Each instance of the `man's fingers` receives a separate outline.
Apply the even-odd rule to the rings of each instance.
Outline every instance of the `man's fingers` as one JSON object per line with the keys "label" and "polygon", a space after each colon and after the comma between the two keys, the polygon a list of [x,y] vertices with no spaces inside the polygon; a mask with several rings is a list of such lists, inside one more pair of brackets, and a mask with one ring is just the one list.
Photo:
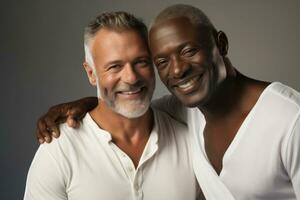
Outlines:
{"label": "man's fingers", "polygon": [[78,122],[71,116],[70,115],[67,119],[67,123],[69,127],[75,128],[79,127],[79,122]]}
{"label": "man's fingers", "polygon": [[73,107],[68,110],[67,117],[68,115],[67,120],[68,127],[69,126],[74,128],[78,128],[80,124],[80,122],[85,115],[86,113],[85,111],[80,108],[82,107]]}
{"label": "man's fingers", "polygon": [[57,138],[59,136],[60,132],[59,127],[57,126],[59,126],[55,121],[54,119],[47,117],[45,117],[44,121],[46,125],[48,133],[49,133],[49,136],[53,137],[52,136]]}
{"label": "man's fingers", "polygon": [[43,144],[45,141],[42,135],[42,133],[41,135],[38,129],[36,131],[36,135],[37,139],[40,144]]}
{"label": "man's fingers", "polygon": [[83,106],[81,107],[73,107],[68,110],[67,116],[69,117],[69,116],[73,118],[74,120],[78,121],[78,120],[80,121],[85,115],[87,111],[83,108]]}
{"label": "man's fingers", "polygon": [[43,130],[42,126],[39,124],[41,120],[40,118],[37,123],[36,134],[37,139],[40,144],[44,143],[45,141],[42,133],[43,131]]}
{"label": "man's fingers", "polygon": [[47,113],[38,120],[37,127],[36,136],[40,144],[45,142],[50,143],[53,137],[59,137],[60,133],[59,124],[64,123],[67,119],[68,126],[76,128],[80,126],[80,122],[87,112],[97,106],[98,101],[97,97],[87,97],[89,98],[84,98],[73,102],[65,103],[53,106],[49,109]]}
{"label": "man's fingers", "polygon": [[56,123],[56,121],[61,115],[61,113],[59,107],[55,107],[50,108],[47,113],[38,120],[37,127],[36,135],[39,142],[39,143],[43,143],[45,142],[49,143],[52,141],[52,137],[58,137],[60,133],[58,126]]}
{"label": "man's fingers", "polygon": [[47,128],[46,124],[43,118],[40,118],[38,121],[37,131],[37,135],[39,139],[39,143],[40,141],[41,143],[43,138],[44,142],[48,142],[47,143],[51,142],[52,137],[50,135],[49,128]]}

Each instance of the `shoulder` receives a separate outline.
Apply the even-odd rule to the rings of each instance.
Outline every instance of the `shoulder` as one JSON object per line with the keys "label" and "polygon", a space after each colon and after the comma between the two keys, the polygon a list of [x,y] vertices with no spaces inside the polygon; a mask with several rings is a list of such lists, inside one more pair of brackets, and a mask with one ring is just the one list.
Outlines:
{"label": "shoulder", "polygon": [[159,109],[163,106],[173,106],[171,107],[176,106],[183,107],[183,106],[180,102],[180,101],[176,99],[177,98],[172,95],[165,95],[161,97],[152,101],[152,106]]}
{"label": "shoulder", "polygon": [[267,87],[263,92],[258,102],[260,102],[260,112],[261,117],[273,124],[272,126],[280,127],[287,127],[285,132],[291,132],[287,130],[291,130],[295,125],[300,114],[300,96],[299,92],[292,88],[283,84],[278,82],[274,82]]}
{"label": "shoulder", "polygon": [[286,105],[292,106],[296,108],[296,109],[300,109],[300,93],[294,89],[288,86],[278,82],[274,82],[268,87],[268,91],[272,93],[274,96],[274,98],[278,98],[279,99]]}
{"label": "shoulder", "polygon": [[160,135],[169,135],[173,134],[186,135],[188,134],[188,130],[187,125],[173,118],[167,113],[156,109],[157,108],[152,108],[153,112],[154,112],[155,124],[158,128],[160,131]]}
{"label": "shoulder", "polygon": [[[265,98],[269,98],[267,102],[266,107],[270,105],[272,109],[270,109],[268,113],[272,116],[273,122],[274,122],[272,126],[275,127],[277,131],[282,130],[285,136],[285,140],[284,140],[283,144],[287,149],[291,147],[295,148],[295,147],[299,148],[300,126],[300,93],[294,89],[288,86],[278,82],[274,82],[267,88],[268,92],[265,94]],[[280,127],[283,123],[284,126]]]}
{"label": "shoulder", "polygon": [[155,119],[156,122],[160,122],[158,123],[163,126],[165,125],[182,126],[186,127],[186,124],[173,118],[170,114],[158,109],[154,107],[151,107],[153,111]]}
{"label": "shoulder", "polygon": [[53,138],[52,142],[48,144],[49,143],[46,143],[42,144],[40,148],[44,149],[44,151],[49,153],[49,154],[55,158],[59,159],[66,158],[64,159],[69,159],[72,154],[75,154],[79,152],[79,151],[81,147],[86,145],[82,145],[82,143],[85,143],[89,141],[92,136],[93,132],[93,130],[90,123],[89,115],[86,115],[83,119],[78,128],[72,128],[67,125],[67,123],[64,123],[60,125],[60,136],[57,138]]}
{"label": "shoulder", "polygon": [[152,102],[151,107],[164,112],[176,120],[186,124],[187,109],[177,98],[172,95],[166,95],[162,97],[153,101]]}
{"label": "shoulder", "polygon": [[277,120],[281,122],[285,121],[286,123],[284,124],[290,124],[294,121],[295,117],[299,114],[300,110],[300,96],[299,92],[290,87],[278,82],[274,82],[269,85],[263,92],[257,102],[260,106],[261,110],[260,114],[271,119]]}

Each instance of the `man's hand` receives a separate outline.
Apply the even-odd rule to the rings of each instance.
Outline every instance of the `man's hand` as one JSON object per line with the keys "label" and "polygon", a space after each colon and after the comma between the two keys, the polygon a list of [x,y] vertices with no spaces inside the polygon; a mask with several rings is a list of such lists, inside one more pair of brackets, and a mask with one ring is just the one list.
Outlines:
{"label": "man's hand", "polygon": [[39,118],[37,124],[37,128],[36,135],[38,140],[41,144],[45,142],[49,143],[52,141],[52,137],[58,138],[60,134],[59,124],[66,122],[69,126],[74,128],[78,127],[80,122],[87,112],[91,110],[98,105],[98,97],[87,97],[82,99],[71,102],[56,105],[50,108],[46,114]]}

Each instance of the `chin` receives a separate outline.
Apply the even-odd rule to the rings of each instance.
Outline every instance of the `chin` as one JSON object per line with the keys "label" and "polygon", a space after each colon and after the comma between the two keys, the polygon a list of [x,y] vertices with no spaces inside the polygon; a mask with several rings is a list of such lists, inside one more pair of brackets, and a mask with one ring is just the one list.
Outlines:
{"label": "chin", "polygon": [[150,106],[150,99],[146,99],[142,101],[141,100],[131,101],[130,102],[125,104],[123,103],[116,103],[115,107],[113,109],[115,112],[129,119],[139,118],[140,117],[144,115],[148,110]]}
{"label": "chin", "polygon": [[201,97],[202,95],[201,96],[197,95],[181,95],[174,93],[173,94],[184,106],[192,108],[194,107],[198,107],[198,106],[203,104],[203,98]]}
{"label": "chin", "polygon": [[172,93],[184,106],[189,107],[191,108],[200,106],[204,104],[205,104],[207,97],[208,97],[207,90],[203,89],[205,90],[199,90],[192,92],[194,93],[187,94],[183,94],[175,90],[172,90]]}
{"label": "chin", "polygon": [[148,111],[149,107],[150,106],[146,106],[144,107],[139,109],[129,110],[124,110],[117,112],[121,115],[129,119],[133,119],[138,118],[142,116]]}
{"label": "chin", "polygon": [[198,106],[203,104],[204,103],[200,100],[188,99],[179,99],[182,103],[184,106],[192,108],[194,107],[198,107]]}

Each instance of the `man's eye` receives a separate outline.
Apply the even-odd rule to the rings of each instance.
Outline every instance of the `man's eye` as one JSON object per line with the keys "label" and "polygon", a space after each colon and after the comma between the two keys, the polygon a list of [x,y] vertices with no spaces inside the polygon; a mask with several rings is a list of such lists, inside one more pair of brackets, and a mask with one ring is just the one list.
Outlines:
{"label": "man's eye", "polygon": [[145,60],[140,60],[136,62],[135,65],[135,66],[140,67],[145,67],[149,66],[150,62],[151,61]]}
{"label": "man's eye", "polygon": [[110,71],[117,71],[121,69],[121,65],[119,64],[116,64],[109,66],[107,70]]}
{"label": "man's eye", "polygon": [[188,49],[184,49],[182,52],[182,55],[186,57],[191,57],[195,55],[199,50],[196,48],[186,48]]}
{"label": "man's eye", "polygon": [[168,63],[166,59],[158,59],[160,60],[156,60],[155,65],[156,65],[158,69],[161,69],[165,67]]}

